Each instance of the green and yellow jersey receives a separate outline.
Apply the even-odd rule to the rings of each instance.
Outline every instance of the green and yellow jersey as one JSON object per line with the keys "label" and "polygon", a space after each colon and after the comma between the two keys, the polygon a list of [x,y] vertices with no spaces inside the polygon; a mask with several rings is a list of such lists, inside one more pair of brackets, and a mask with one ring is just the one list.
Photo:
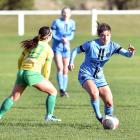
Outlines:
{"label": "green and yellow jersey", "polygon": [[51,67],[51,63],[54,55],[52,49],[48,44],[47,42],[43,41],[39,41],[37,47],[36,47],[32,49],[24,49],[18,61],[18,66],[19,70],[28,70],[41,73],[45,76],[44,77],[48,79],[50,74]]}

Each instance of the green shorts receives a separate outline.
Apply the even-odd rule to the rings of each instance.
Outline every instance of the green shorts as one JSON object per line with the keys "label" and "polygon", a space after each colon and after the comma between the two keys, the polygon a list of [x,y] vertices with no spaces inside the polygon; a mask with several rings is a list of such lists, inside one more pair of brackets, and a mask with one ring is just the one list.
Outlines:
{"label": "green shorts", "polygon": [[44,78],[40,73],[27,70],[19,70],[17,74],[16,84],[21,85],[27,86],[31,86],[41,82],[43,79],[44,81]]}

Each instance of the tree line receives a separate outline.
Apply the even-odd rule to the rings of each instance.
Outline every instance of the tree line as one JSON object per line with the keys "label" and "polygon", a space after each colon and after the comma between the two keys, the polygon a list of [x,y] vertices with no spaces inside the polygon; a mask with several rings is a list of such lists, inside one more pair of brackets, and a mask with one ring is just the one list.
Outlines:
{"label": "tree line", "polygon": [[[34,9],[34,4],[35,0],[0,0],[0,10],[30,10]],[[105,1],[107,6],[105,7],[109,7],[107,8],[111,10],[115,9],[122,10],[134,9],[138,9],[139,6],[140,8],[140,0],[103,0]],[[56,0],[59,1],[64,2],[64,0]],[[68,4],[70,0],[67,0]],[[72,8],[73,10],[74,8],[74,4]],[[71,5],[66,5],[69,6],[71,7]],[[95,6],[94,8],[96,8]],[[98,3],[98,0],[97,1]]]}

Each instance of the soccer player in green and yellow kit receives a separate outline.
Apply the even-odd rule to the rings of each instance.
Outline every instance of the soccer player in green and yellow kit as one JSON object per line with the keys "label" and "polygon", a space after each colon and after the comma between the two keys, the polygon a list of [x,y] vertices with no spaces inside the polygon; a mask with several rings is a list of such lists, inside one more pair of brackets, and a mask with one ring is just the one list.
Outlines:
{"label": "soccer player in green and yellow kit", "polygon": [[14,103],[14,102],[18,100],[27,86],[32,86],[43,92],[47,93],[48,95],[47,99],[46,100],[46,108],[47,112],[45,118],[46,121],[61,121],[61,120],[56,118],[53,114],[55,106],[57,91],[56,89],[48,79],[50,74],[51,67],[51,63],[54,55],[52,49],[48,44],[49,42],[52,38],[52,32],[50,28],[45,26],[39,29],[38,36],[37,36],[30,40],[26,40],[21,42],[21,46],[23,49],[23,51],[18,61],[18,69],[17,78],[11,94],[8,98],[5,99],[1,106],[0,111],[0,120],[8,110],[10,110]]}

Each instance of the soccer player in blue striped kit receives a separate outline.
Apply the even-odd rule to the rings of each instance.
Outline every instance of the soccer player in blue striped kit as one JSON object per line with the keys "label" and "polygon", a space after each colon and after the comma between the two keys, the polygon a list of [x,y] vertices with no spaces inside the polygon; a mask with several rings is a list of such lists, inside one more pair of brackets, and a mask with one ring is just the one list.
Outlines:
{"label": "soccer player in blue striped kit", "polygon": [[68,79],[68,67],[70,55],[70,41],[74,38],[75,30],[75,21],[71,19],[70,20],[71,15],[71,11],[70,8],[66,7],[62,9],[61,13],[61,17],[53,21],[51,28],[53,32],[53,39],[52,48],[54,52],[54,58],[57,69],[57,79],[60,92],[61,97],[66,96],[68,97],[67,91]]}
{"label": "soccer player in blue striped kit", "polygon": [[121,47],[118,43],[111,41],[111,26],[105,23],[100,24],[98,23],[97,33],[98,33],[99,38],[94,40],[88,41],[81,45],[73,49],[71,55],[69,66],[69,70],[73,70],[74,68],[74,60],[77,54],[84,52],[85,54],[85,59],[80,68],[79,72],[78,79],[83,88],[89,93],[91,100],[91,104],[95,113],[96,117],[99,121],[101,124],[103,120],[103,116],[100,111],[100,98],[98,97],[101,97],[104,103],[104,111],[105,115],[113,115],[113,98],[112,93],[106,80],[103,71],[104,64],[109,60],[111,56],[115,54],[119,54],[126,57],[132,57],[134,54],[135,50],[133,46],[129,45],[128,50],[125,49]]}

